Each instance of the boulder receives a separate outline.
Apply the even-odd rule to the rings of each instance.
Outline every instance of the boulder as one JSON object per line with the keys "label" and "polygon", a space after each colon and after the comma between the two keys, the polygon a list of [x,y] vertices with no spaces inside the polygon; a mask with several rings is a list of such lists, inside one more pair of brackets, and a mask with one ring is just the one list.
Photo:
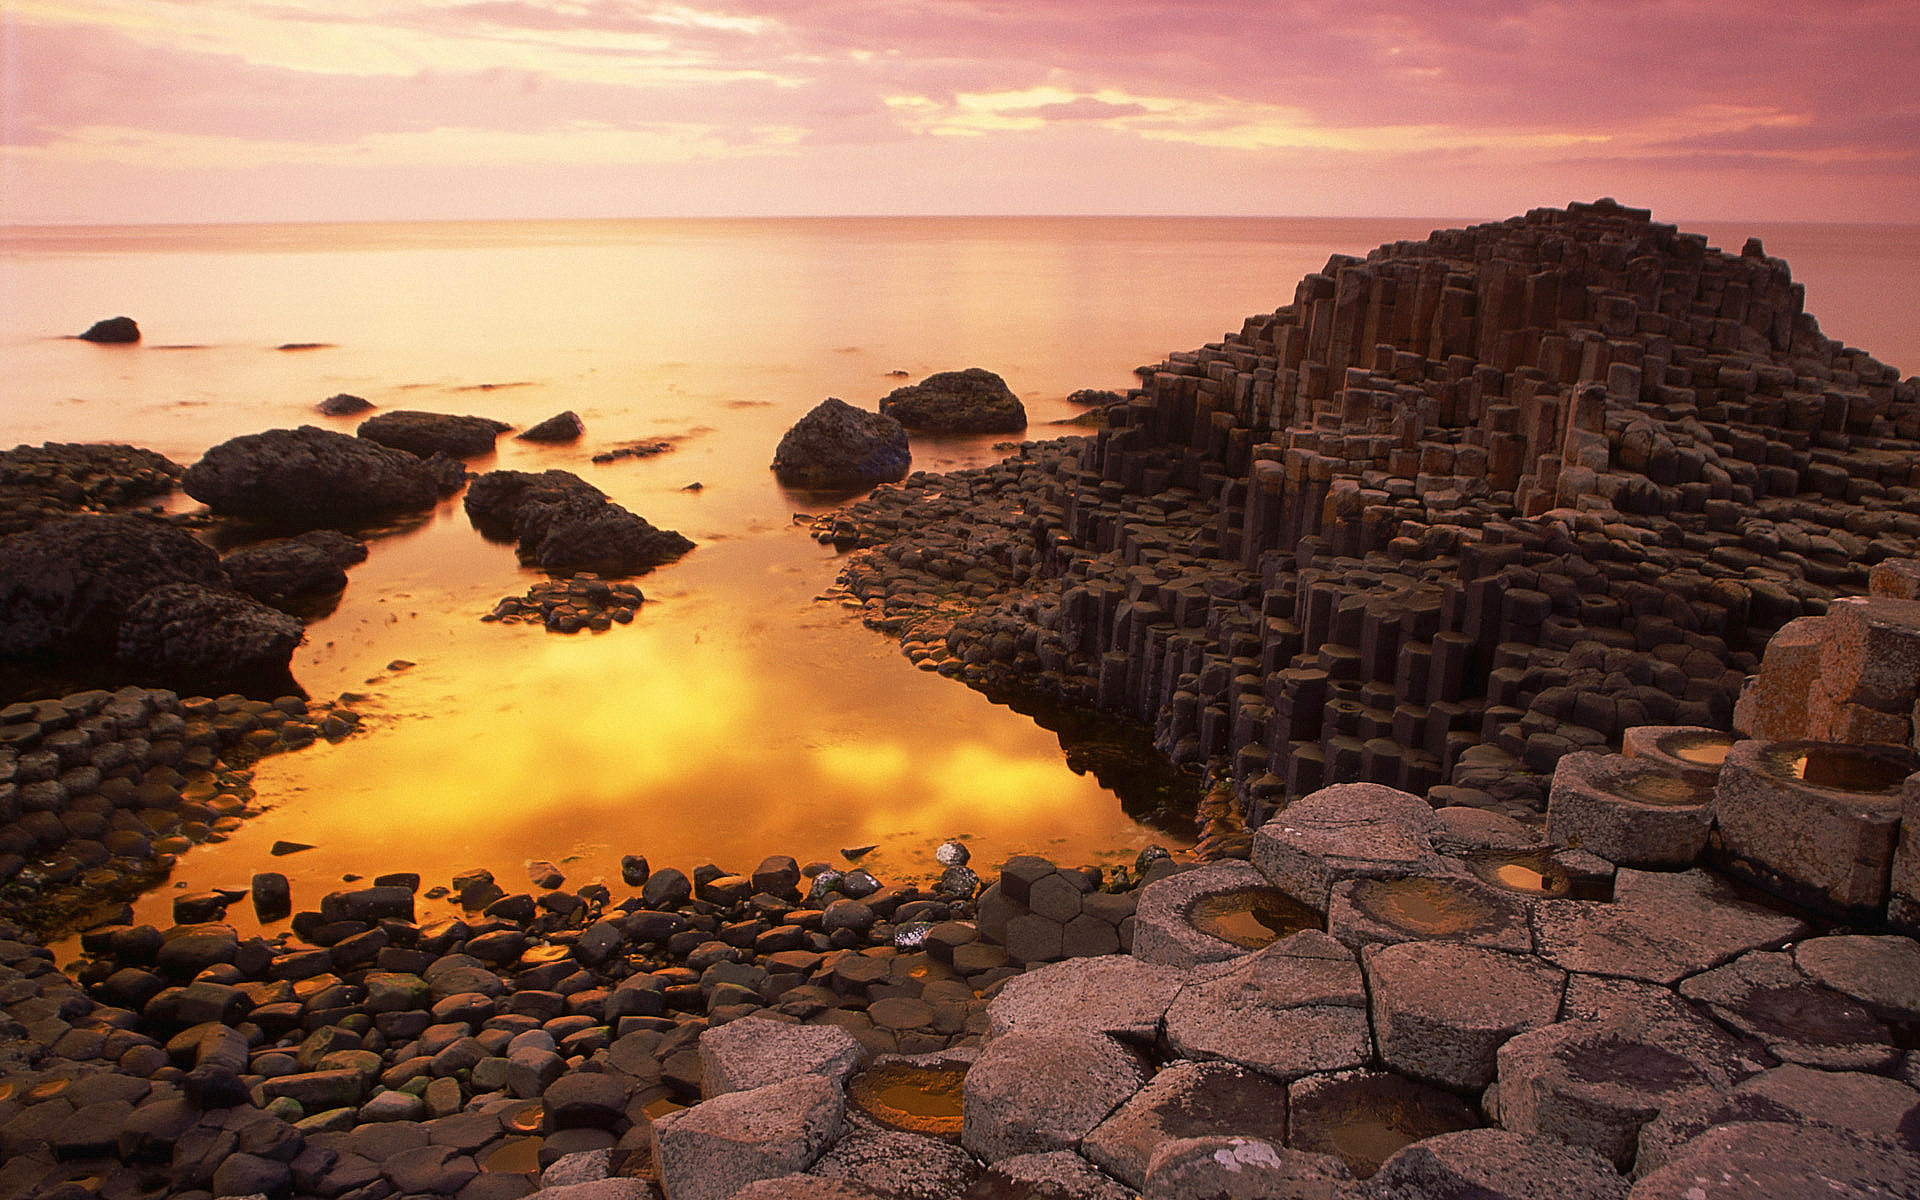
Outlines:
{"label": "boulder", "polygon": [[118,316],[97,321],[78,337],[82,340],[103,344],[126,344],[137,343],[141,338],[141,333],[134,319],[124,316]]}
{"label": "boulder", "polygon": [[661,530],[615,503],[597,488],[569,472],[552,470],[544,472],[497,471],[478,476],[469,488],[464,503],[471,522],[486,536],[501,540],[513,538],[521,564],[557,573],[591,572],[613,577],[642,573],[686,554],[695,544],[673,530]]}
{"label": "boulder", "polygon": [[340,392],[315,405],[317,411],[326,416],[349,416],[368,411],[375,407],[372,403],[361,397]]}
{"label": "boulder", "polygon": [[0,656],[19,657],[51,654],[103,657],[113,649],[124,614],[148,591],[165,584],[223,585],[227,580],[216,553],[190,534],[159,522],[121,516],[81,516],[0,538]]}
{"label": "boulder", "polygon": [[240,436],[213,447],[183,475],[183,489],[218,514],[269,523],[314,526],[356,523],[433,507],[442,492],[436,469],[413,455],[363,439],[310,426]]}
{"label": "boulder", "polygon": [[834,1025],[803,1026],[762,1018],[747,1018],[707,1030],[698,1041],[702,1065],[702,1094],[707,1098],[781,1082],[802,1074],[818,1075],[842,1086],[860,1064],[864,1052],[860,1043],[845,1029]]}
{"label": "boulder", "polygon": [[139,677],[189,693],[219,694],[236,691],[257,695],[296,692],[289,666],[292,654],[304,638],[306,628],[300,619],[241,594],[190,583],[174,583],[152,589],[130,607],[119,628],[115,645],[116,657]]}
{"label": "boulder", "polygon": [[943,433],[1010,433],[1023,431],[1028,424],[1024,407],[999,375],[976,366],[961,371],[939,372],[912,386],[896,389],[880,402],[880,414],[894,418],[907,430]]}
{"label": "boulder", "polygon": [[860,410],[836,398],[827,398],[795,423],[779,441],[771,466],[780,484],[791,487],[824,490],[867,488],[904,478],[912,460],[906,429],[894,417]]}
{"label": "boulder", "polygon": [[508,424],[479,416],[432,413],[413,410],[394,410],[369,418],[358,427],[356,436],[426,459],[440,453],[457,460],[492,454],[498,435],[512,427]]}
{"label": "boulder", "polygon": [[365,542],[336,530],[312,530],[297,536],[247,547],[227,555],[221,562],[234,589],[272,607],[294,610],[303,604],[339,594],[347,584],[346,567],[365,561],[369,554]]}
{"label": "boulder", "polygon": [[516,436],[516,440],[544,443],[564,443],[578,440],[585,432],[584,423],[577,414],[569,410],[559,413],[536,424]]}

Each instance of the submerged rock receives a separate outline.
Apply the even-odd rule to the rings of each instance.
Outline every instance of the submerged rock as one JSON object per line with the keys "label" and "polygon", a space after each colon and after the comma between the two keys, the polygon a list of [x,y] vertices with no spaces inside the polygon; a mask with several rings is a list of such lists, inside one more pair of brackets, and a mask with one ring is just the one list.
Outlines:
{"label": "submerged rock", "polygon": [[104,344],[129,344],[138,342],[141,338],[141,332],[133,319],[124,315],[97,321],[78,337],[82,340]]}
{"label": "submerged rock", "polygon": [[890,416],[868,412],[829,397],[795,423],[778,443],[771,467],[780,483],[786,486],[821,490],[863,488],[904,478],[912,461],[909,440],[902,424]]}
{"label": "submerged rock", "polygon": [[432,413],[412,410],[394,410],[370,418],[358,427],[357,436],[426,459],[440,453],[459,460],[492,453],[498,436],[512,427],[508,424],[479,416]]}
{"label": "submerged rock", "polygon": [[977,433],[1020,432],[1028,424],[1024,406],[999,375],[976,366],[960,371],[935,373],[913,386],[897,389],[880,402],[880,412],[899,421],[907,430],[943,433]]}
{"label": "submerged rock", "polygon": [[368,440],[309,426],[239,436],[211,448],[183,477],[183,490],[219,514],[266,522],[316,526],[351,523],[433,507],[442,492],[436,469],[416,456]]}
{"label": "submerged rock", "polygon": [[372,403],[361,397],[341,392],[332,396],[316,405],[316,410],[324,415],[333,416],[349,416],[368,411],[375,407]]}

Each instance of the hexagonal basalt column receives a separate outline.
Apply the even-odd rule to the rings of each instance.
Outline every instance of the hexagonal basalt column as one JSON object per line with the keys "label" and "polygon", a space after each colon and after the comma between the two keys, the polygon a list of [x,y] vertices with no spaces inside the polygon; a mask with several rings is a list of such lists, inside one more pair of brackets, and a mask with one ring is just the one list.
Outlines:
{"label": "hexagonal basalt column", "polygon": [[1441,826],[1431,806],[1422,798],[1378,784],[1354,783],[1323,788],[1291,804],[1259,828],[1253,838],[1253,862],[1274,885],[1316,907],[1323,907],[1334,884],[1348,878],[1391,878],[1440,872],[1444,868],[1433,848],[1432,836]]}
{"label": "hexagonal basalt column", "polygon": [[1622,753],[1627,757],[1663,766],[1671,773],[1694,783],[1709,785],[1716,781],[1727,754],[1740,737],[1736,734],[1707,727],[1687,726],[1640,726],[1626,729],[1622,736]]}
{"label": "hexagonal basalt column", "polygon": [[1470,943],[1518,953],[1532,952],[1534,941],[1527,901],[1467,876],[1415,876],[1391,879],[1349,879],[1335,885],[1328,906],[1328,932],[1341,942],[1351,947],[1436,939]]}
{"label": "hexagonal basalt column", "polygon": [[1691,865],[1706,847],[1713,819],[1712,782],[1687,777],[1654,760],[1579,752],[1561,757],[1554,774],[1548,802],[1548,838],[1556,845],[1579,848],[1616,864],[1637,867],[1683,867]]}
{"label": "hexagonal basalt column", "polygon": [[1159,880],[1143,889],[1136,912],[1133,955],[1147,962],[1186,966],[1232,958],[1265,947],[1277,939],[1306,928],[1319,928],[1324,921],[1318,913],[1272,885],[1252,865],[1231,859]]}
{"label": "hexagonal basalt column", "polygon": [[1736,745],[1728,755],[1715,793],[1718,824],[1728,852],[1737,857],[1737,863],[1764,881],[1777,883],[1807,902],[1845,911],[1879,907],[1887,903],[1901,810],[1902,784],[1920,765],[1912,752],[1898,748],[1824,743],[1748,741]]}
{"label": "hexagonal basalt column", "polygon": [[1455,1089],[1477,1091],[1494,1080],[1497,1048],[1515,1034],[1551,1023],[1558,1017],[1566,973],[1536,958],[1447,942],[1407,942],[1388,946],[1368,946],[1363,953],[1377,1047],[1382,1063],[1409,1076]]}

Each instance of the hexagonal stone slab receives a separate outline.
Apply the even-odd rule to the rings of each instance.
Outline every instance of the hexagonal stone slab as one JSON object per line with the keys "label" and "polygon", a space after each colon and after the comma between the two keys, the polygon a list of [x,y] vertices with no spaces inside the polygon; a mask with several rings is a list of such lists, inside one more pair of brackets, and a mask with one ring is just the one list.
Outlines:
{"label": "hexagonal stone slab", "polygon": [[1053,964],[1008,980],[987,1008],[992,1036],[1064,1026],[1150,1042],[1156,1038],[1166,1010],[1185,982],[1185,973],[1171,967],[1146,963],[1127,955],[1113,955]]}
{"label": "hexagonal stone slab", "polygon": [[1408,942],[1395,945],[1366,947],[1361,958],[1368,981],[1375,1038],[1381,1061],[1392,1069],[1415,1078],[1462,1090],[1480,1090],[1494,1079],[1498,1047],[1515,1034],[1551,1023],[1558,1017],[1566,974],[1541,960],[1457,943]]}
{"label": "hexagonal stone slab", "polygon": [[1166,1012],[1165,1040],[1176,1055],[1187,1058],[1227,1060],[1287,1081],[1312,1072],[1343,1069],[1366,1063],[1373,1055],[1363,976],[1350,951],[1327,935],[1308,930],[1216,970],[1217,974],[1184,988]]}
{"label": "hexagonal stone slab", "polygon": [[1333,886],[1328,905],[1328,932],[1348,946],[1443,939],[1521,953],[1531,953],[1534,941],[1528,904],[1512,893],[1488,885],[1468,876],[1408,876],[1392,879],[1348,879]]}
{"label": "hexagonal stone slab", "polygon": [[1632,1185],[1601,1156],[1547,1137],[1530,1137],[1502,1129],[1482,1128],[1442,1134],[1410,1145],[1395,1153],[1369,1181],[1375,1200],[1432,1200],[1436,1197],[1473,1197],[1477,1200],[1625,1200]]}
{"label": "hexagonal stone slab", "polygon": [[1689,1143],[1668,1164],[1642,1178],[1631,1193],[1635,1200],[1819,1200],[1837,1197],[1920,1197],[1920,1156],[1899,1142],[1819,1126],[1745,1122],[1720,1126]]}
{"label": "hexagonal stone slab", "polygon": [[1846,935],[1810,938],[1796,944],[1793,951],[1797,967],[1815,981],[1858,1002],[1885,1020],[1920,1020],[1920,944],[1905,936]]}
{"label": "hexagonal stone slab", "polygon": [[1156,1149],[1165,1141],[1195,1137],[1234,1136],[1260,1139],[1278,1145],[1285,1143],[1287,1088],[1267,1076],[1224,1062],[1181,1062],[1170,1064],[1085,1138],[1080,1152],[1092,1162],[1135,1188],[1144,1187],[1148,1167]]}
{"label": "hexagonal stone slab", "polygon": [[1897,1139],[1907,1130],[1920,1127],[1920,1092],[1897,1080],[1874,1074],[1823,1071],[1788,1064],[1748,1078],[1724,1094],[1705,1087],[1685,1094],[1663,1107],[1658,1117],[1641,1129],[1635,1171],[1643,1175],[1668,1163],[1686,1143],[1719,1125],[1745,1121],[1769,1121],[1793,1124],[1815,1124]]}
{"label": "hexagonal stone slab", "polygon": [[1396,1152],[1413,1142],[1481,1125],[1479,1114],[1459,1096],[1386,1071],[1354,1070],[1304,1077],[1289,1086],[1288,1145],[1298,1150],[1337,1156],[1357,1178],[1369,1178]]}
{"label": "hexagonal stone slab", "polygon": [[1013,1156],[1073,1148],[1147,1081],[1149,1072],[1140,1056],[1106,1034],[1060,1027],[1030,1032],[1016,1031],[990,1040],[965,1077],[962,1145],[988,1163]]}
{"label": "hexagonal stone slab", "polygon": [[988,1167],[983,1177],[985,1187],[1000,1189],[986,1193],[991,1196],[1044,1197],[1048,1200],[1134,1200],[1134,1192],[1097,1169],[1079,1155],[1068,1150],[1017,1156],[1001,1160]]}
{"label": "hexagonal stone slab", "polygon": [[758,1017],[749,1017],[705,1030],[698,1041],[702,1070],[702,1094],[704,1099],[756,1088],[804,1075],[819,1075],[840,1086],[857,1069],[864,1053],[861,1044],[843,1028],[829,1025],[805,1026]]}
{"label": "hexagonal stone slab", "polygon": [[1833,1070],[1886,1071],[1901,1058],[1889,1030],[1860,1005],[1806,978],[1788,953],[1753,952],[1728,965],[1688,979],[1679,988],[1683,997],[1708,1006],[1720,1022],[1763,1043],[1771,1053],[1784,1061]]}
{"label": "hexagonal stone slab", "polygon": [[1507,1041],[1498,1052],[1500,1123],[1514,1132],[1551,1137],[1595,1151],[1623,1171],[1633,1163],[1639,1131],[1671,1099],[1694,1088],[1710,1087],[1721,1092],[1774,1063],[1762,1053],[1739,1043],[1705,1017],[1679,1017],[1622,1010],[1602,1019],[1562,1022],[1520,1034]]}
{"label": "hexagonal stone slab", "polygon": [[1259,921],[1261,903],[1277,911],[1290,898],[1271,885],[1263,874],[1247,862],[1227,860],[1156,880],[1142,889],[1135,915],[1132,954],[1143,961],[1184,967],[1238,957],[1299,929],[1322,925],[1317,913],[1295,900],[1292,928],[1271,929]]}
{"label": "hexagonal stone slab", "polygon": [[804,1171],[837,1139],[844,1125],[844,1105],[840,1085],[820,1076],[807,1074],[752,1090],[732,1092],[654,1119],[651,1128],[653,1160],[664,1190],[676,1200],[725,1200],[752,1182]]}
{"label": "hexagonal stone slab", "polygon": [[1431,837],[1441,826],[1431,806],[1420,797],[1375,783],[1352,783],[1323,788],[1296,801],[1257,829],[1253,837],[1253,863],[1276,887],[1322,910],[1334,883],[1347,878],[1394,878],[1406,875],[1443,873],[1443,865],[1433,849]]}
{"label": "hexagonal stone slab", "polygon": [[1614,902],[1542,901],[1534,907],[1537,952],[1568,971],[1630,978],[1671,986],[1685,977],[1722,964],[1750,950],[1778,946],[1811,932],[1805,921],[1738,898],[1727,884],[1704,872],[1655,873],[1622,868],[1616,877]]}
{"label": "hexagonal stone slab", "polygon": [[1155,1152],[1148,1169],[1143,1200],[1191,1200],[1196,1197],[1222,1200],[1357,1200],[1365,1194],[1337,1157],[1294,1150],[1264,1140],[1236,1137],[1201,1137],[1166,1142]]}

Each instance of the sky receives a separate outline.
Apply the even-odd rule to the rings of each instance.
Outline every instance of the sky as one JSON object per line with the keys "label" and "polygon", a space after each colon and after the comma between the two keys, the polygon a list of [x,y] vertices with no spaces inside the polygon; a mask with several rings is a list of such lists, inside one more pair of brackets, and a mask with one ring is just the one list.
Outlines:
{"label": "sky", "polygon": [[1130,214],[1504,217],[1534,207],[1612,196],[1669,220],[1920,222],[1920,3],[1888,0],[684,0],[0,0],[0,223],[79,223],[748,215]]}

